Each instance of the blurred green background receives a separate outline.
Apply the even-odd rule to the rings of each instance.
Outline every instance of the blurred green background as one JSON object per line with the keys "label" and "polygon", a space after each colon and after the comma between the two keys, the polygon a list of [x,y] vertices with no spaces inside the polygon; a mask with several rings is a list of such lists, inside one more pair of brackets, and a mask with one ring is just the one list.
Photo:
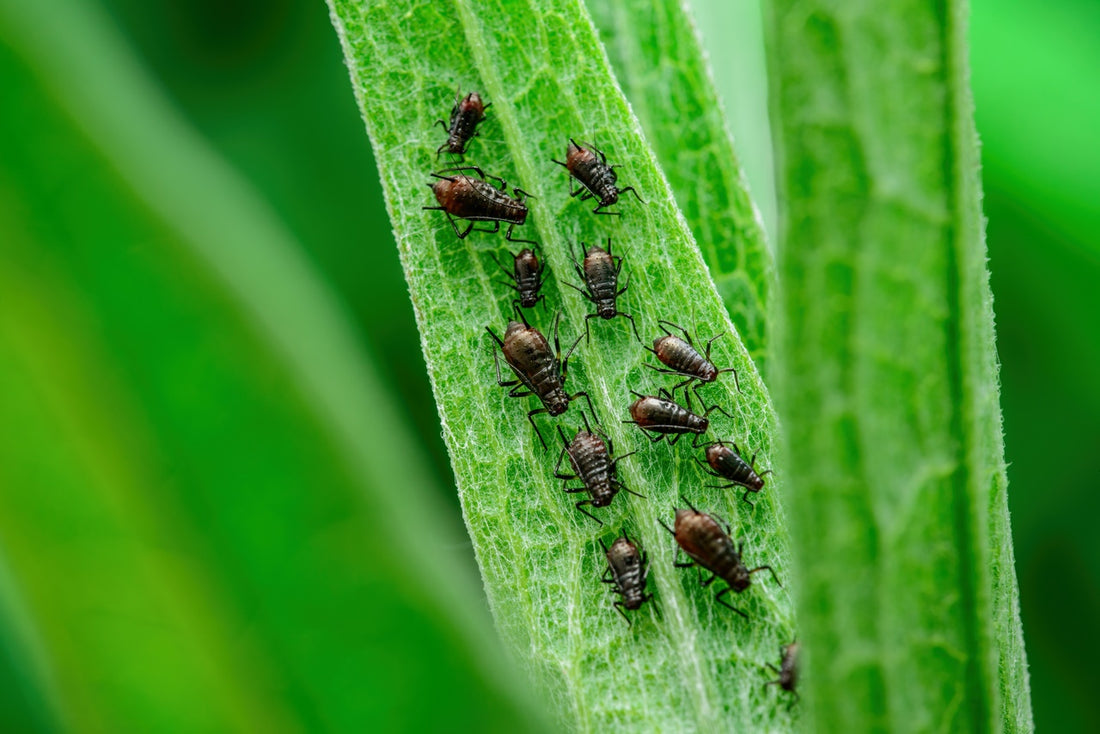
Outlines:
{"label": "blurred green background", "polygon": [[[74,208],[89,162],[64,152],[71,127],[34,94],[34,69],[13,48],[17,25],[0,21],[0,114],[8,117],[0,165],[0,308],[8,312],[5,351],[0,352],[4,424],[0,448],[0,609],[0,729],[49,731],[97,711],[169,730],[205,730],[217,721],[291,721],[285,728],[342,728],[372,720],[380,729],[426,730],[484,720],[486,729],[509,729],[522,715],[501,705],[504,684],[478,667],[496,665],[499,651],[470,650],[459,629],[485,625],[486,611],[471,601],[449,622],[446,604],[405,575],[402,551],[371,530],[387,523],[385,502],[362,501],[323,430],[308,422],[309,399],[277,400],[294,380],[258,364],[248,345],[249,324],[221,324],[218,287],[149,306],[143,298],[179,287],[181,261],[150,254],[156,224],[114,221],[116,184],[97,183],[86,209]],[[1090,0],[972,3],[973,83],[983,152],[990,263],[997,316],[1012,516],[1037,725],[1048,731],[1099,731],[1100,544],[1091,522],[1100,512],[1100,287],[1100,3]],[[354,338],[367,352],[393,408],[392,424],[407,425],[416,445],[403,454],[437,498],[430,523],[471,589],[474,570],[373,160],[324,3],[314,0],[202,0],[150,3],[139,0],[91,0],[194,130],[261,195],[343,303]],[[696,0],[751,184],[761,190],[771,185],[757,46],[731,52],[722,34],[743,37],[758,16],[755,1]],[[200,614],[152,634],[128,584],[99,588],[117,558],[157,578],[165,609]],[[30,513],[33,498],[15,488],[91,463],[91,495],[79,475],[57,480],[73,488]],[[290,587],[290,581],[329,573],[299,558],[299,540],[349,577],[319,581],[317,589]],[[101,448],[81,445],[86,429],[120,437],[102,462],[67,458]],[[20,344],[40,337],[66,358],[51,366],[21,358]],[[102,666],[83,670],[107,678],[113,666],[134,666],[112,680],[73,681],[89,645]],[[216,652],[172,657],[176,627]],[[160,694],[196,708],[187,720],[159,719]],[[41,323],[62,323],[52,332],[10,317],[34,301],[42,307]],[[298,539],[271,514],[305,519],[320,536]],[[410,687],[432,680],[432,690],[391,701],[394,675]],[[76,701],[106,691],[135,702],[121,714],[100,701]],[[78,567],[42,543],[71,536]],[[142,477],[156,477],[157,490],[148,497],[117,496],[121,484],[142,493]],[[306,595],[342,604],[318,621]],[[186,556],[196,550],[217,578],[199,578]],[[70,399],[65,386],[89,380],[94,396]],[[133,424],[147,424],[152,449],[135,445]],[[290,468],[265,464],[287,450],[297,458]],[[405,478],[396,475],[379,492],[404,493]],[[195,264],[182,280],[205,283],[210,277]],[[49,515],[55,535],[26,530]],[[255,492],[234,489],[257,475],[266,483]],[[127,271],[126,257],[144,261],[141,279]],[[98,562],[105,577],[71,578]],[[184,681],[206,678],[212,688],[188,690]],[[126,508],[103,519],[99,501]],[[95,605],[72,601],[83,593],[103,596]],[[53,283],[56,290],[19,291],[28,284]],[[56,391],[42,386],[43,375],[57,375]],[[301,624],[328,624],[330,638]],[[302,478],[318,495],[299,497]],[[113,527],[121,516],[143,529]],[[23,93],[7,76],[25,74]],[[107,542],[81,546],[88,533]],[[80,369],[91,354],[105,363]],[[64,70],[80,86],[80,69]],[[147,692],[129,688],[147,679]]]}

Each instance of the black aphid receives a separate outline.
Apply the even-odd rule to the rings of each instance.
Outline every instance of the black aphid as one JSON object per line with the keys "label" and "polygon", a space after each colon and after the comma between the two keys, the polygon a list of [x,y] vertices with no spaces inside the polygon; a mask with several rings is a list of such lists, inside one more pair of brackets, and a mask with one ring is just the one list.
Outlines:
{"label": "black aphid", "polygon": [[[719,369],[710,361],[711,344],[724,334],[721,333],[711,338],[706,344],[704,354],[700,354],[687,331],[680,326],[669,321],[659,320],[658,324],[665,335],[654,340],[652,348],[644,347],[655,355],[667,368],[662,368],[647,364],[652,369],[659,372],[681,376],[686,379],[674,387],[672,392],[693,382],[698,397],[698,387],[705,383],[714,382],[719,374],[726,372],[733,372],[736,386],[740,393],[737,371],[733,368]],[[666,329],[666,325],[678,329],[684,336],[683,340]]]}
{"label": "black aphid", "polygon": [[634,194],[640,203],[644,203],[633,187],[618,188],[616,184],[617,176],[614,170],[617,166],[609,164],[604,153],[589,143],[587,148],[579,145],[571,138],[567,147],[566,162],[551,160],[566,168],[570,175],[580,183],[580,187],[570,186],[570,195],[574,197],[581,193],[581,201],[596,198],[599,202],[593,210],[595,214],[620,215],[621,212],[601,211],[606,207],[617,203],[620,195],[628,191]]}
{"label": "black aphid", "polygon": [[484,111],[492,104],[484,104],[480,94],[472,92],[461,99],[457,99],[451,111],[449,125],[442,120],[436,122],[448,132],[448,139],[437,150],[437,156],[445,150],[452,154],[463,155],[467,145],[472,138],[478,135],[476,129],[477,125],[485,119]]}
{"label": "black aphid", "polygon": [[763,489],[764,485],[763,475],[770,474],[772,470],[763,471],[758,474],[755,469],[756,453],[748,463],[743,459],[739,448],[734,442],[732,450],[721,440],[707,445],[705,450],[706,460],[705,464],[696,457],[697,461],[713,476],[727,480],[729,484],[708,486],[720,488],[731,488],[737,485],[746,489],[741,498],[753,508],[753,503],[748,500],[749,493],[756,493]]}
{"label": "black aphid", "polygon": [[615,592],[623,598],[613,603],[617,610],[631,626],[631,621],[624,610],[638,610],[643,603],[652,599],[654,595],[646,593],[648,570],[648,561],[647,554],[639,551],[638,547],[625,534],[621,537],[617,538],[609,549],[600,538],[600,544],[606,555],[608,567],[600,581],[613,584]]}
{"label": "black aphid", "polygon": [[497,259],[496,254],[490,254],[497,264],[515,283],[503,283],[518,293],[518,298],[513,300],[513,307],[533,308],[539,301],[544,301],[545,296],[540,293],[545,273],[542,262],[532,249],[525,248],[515,254],[509,253],[513,260],[513,267],[509,269]]}
{"label": "black aphid", "polygon": [[[475,166],[467,166],[447,169],[430,175],[438,179],[434,184],[429,184],[440,206],[422,208],[426,210],[440,210],[445,212],[457,236],[462,240],[474,229],[477,222],[493,222],[493,229],[477,229],[480,231],[494,233],[499,231],[501,222],[509,223],[505,236],[511,242],[537,244],[536,242],[512,238],[514,226],[525,224],[528,211],[525,199],[531,195],[519,188],[512,188],[516,198],[508,196],[506,192],[507,186],[503,179],[485,174],[481,169]],[[465,230],[460,231],[454,218],[465,219],[471,223]],[[499,191],[485,179],[490,179],[500,182]],[[480,179],[465,175],[462,171],[474,172]]]}
{"label": "black aphid", "polygon": [[798,675],[798,665],[797,660],[799,648],[799,643],[793,641],[782,649],[781,667],[777,669],[769,663],[765,665],[779,676],[776,680],[768,681],[765,685],[777,685],[794,696],[788,704],[788,709],[801,698],[796,690]]}
{"label": "black aphid", "polygon": [[690,433],[702,435],[709,427],[708,413],[717,410],[730,418],[730,415],[716,405],[712,406],[701,416],[695,414],[676,403],[668,392],[662,388],[658,392],[658,396],[647,396],[631,391],[638,398],[629,406],[633,420],[622,422],[637,424],[655,444],[668,435],[670,444],[675,444],[683,434]]}
{"label": "black aphid", "polygon": [[[636,452],[631,452],[615,458],[613,442],[591,431],[586,415],[582,412],[585,424],[585,430],[578,429],[572,441],[567,441],[560,425],[558,431],[564,446],[554,470],[554,478],[563,479],[563,490],[568,493],[588,492],[589,499],[575,502],[577,509],[603,526],[602,521],[583,508],[585,504],[596,508],[609,506],[618,492],[622,490],[641,496],[625,487],[617,478],[617,463]],[[574,470],[574,474],[563,474],[560,466],[567,455]],[[581,480],[582,487],[569,487],[570,480]]]}
{"label": "black aphid", "polygon": [[561,354],[558,332],[560,312],[554,318],[554,348],[552,352],[545,337],[536,329],[523,322],[509,321],[503,341],[489,327],[485,328],[500,347],[507,363],[518,379],[507,381],[502,380],[498,355],[494,350],[494,358],[498,384],[503,387],[511,387],[508,396],[520,398],[536,394],[544,407],[528,411],[528,418],[544,448],[548,447],[533,420],[534,415],[545,413],[556,416],[566,412],[570,401],[583,396],[589,404],[589,410],[594,413],[590,399],[586,392],[579,392],[572,395],[567,394],[563,386],[567,372],[568,360],[580,340],[579,336],[563,358]]}
{"label": "black aphid", "polygon": [[612,254],[610,236],[607,241],[608,246],[605,250],[597,245],[590,246],[585,253],[582,266],[571,251],[571,256],[576,272],[585,284],[584,289],[569,282],[563,283],[576,290],[589,301],[596,305],[596,313],[585,316],[586,340],[589,335],[589,320],[596,317],[609,320],[619,315],[630,320],[636,339],[640,340],[633,316],[617,309],[617,298],[627,290],[628,284],[624,283],[622,288],[618,288],[618,280],[623,262],[623,258]]}
{"label": "black aphid", "polygon": [[713,516],[700,512],[683,499],[690,509],[677,509],[675,517],[675,531],[662,524],[675,538],[679,548],[691,558],[691,562],[673,562],[676,567],[700,566],[713,574],[709,579],[701,582],[704,587],[709,586],[716,578],[720,578],[728,584],[727,588],[716,594],[716,600],[747,619],[748,615],[725,601],[724,597],[731,590],[739,594],[751,585],[751,574],[768,569],[777,584],[781,585],[773,569],[766,564],[749,570],[743,563],[743,543],[738,543],[735,550],[727,525],[724,529]]}

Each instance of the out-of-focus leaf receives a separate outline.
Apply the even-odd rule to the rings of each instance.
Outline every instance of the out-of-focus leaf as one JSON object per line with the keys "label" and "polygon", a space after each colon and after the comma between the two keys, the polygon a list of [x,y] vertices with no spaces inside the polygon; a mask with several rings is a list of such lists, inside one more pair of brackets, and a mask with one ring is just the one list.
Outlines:
{"label": "out-of-focus leaf", "polygon": [[271,213],[173,114],[96,12],[87,3],[0,3],[0,245],[0,382],[4,435],[0,445],[0,538],[10,592],[25,610],[27,649],[41,652],[41,666],[28,669],[68,729],[102,731],[265,731],[472,728],[512,732],[530,725],[508,690],[507,672],[479,609],[474,586],[449,555],[458,540],[442,533],[419,453],[346,326],[343,314]]}
{"label": "out-of-focus leaf", "polygon": [[780,275],[783,285],[784,337],[777,360],[792,486],[799,492],[791,503],[800,572],[800,620],[807,648],[806,697],[817,728],[827,731],[1026,731],[1033,728],[1008,517],[992,314],[980,204],[980,187],[966,54],[966,3],[903,2],[887,12],[880,3],[772,0],[770,52],[776,138],[780,143],[781,218]]}
{"label": "out-of-focus leaf", "polygon": [[678,0],[595,0],[589,3],[619,80],[651,143],[730,315],[758,369],[765,374],[768,345],[765,318],[774,284],[774,265],[759,214],[751,200],[726,121],[685,5]]}

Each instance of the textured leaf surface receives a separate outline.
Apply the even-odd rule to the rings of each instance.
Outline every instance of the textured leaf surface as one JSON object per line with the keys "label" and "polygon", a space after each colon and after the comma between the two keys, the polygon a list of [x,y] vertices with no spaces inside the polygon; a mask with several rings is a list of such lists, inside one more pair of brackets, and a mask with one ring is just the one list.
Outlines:
{"label": "textured leaf surface", "polygon": [[723,112],[706,66],[693,25],[684,4],[675,0],[594,0],[590,6],[618,78],[650,141],[732,319],[759,370],[766,374],[768,339],[765,320],[774,286],[774,268],[758,212],[751,201]]}
{"label": "textured leaf surface", "polygon": [[[717,604],[692,573],[673,570],[671,540],[657,521],[671,522],[679,494],[730,519],[751,563],[770,563],[787,579],[786,541],[777,500],[781,485],[768,486],[752,511],[730,491],[709,488],[688,444],[651,446],[632,428],[624,427],[631,389],[649,392],[674,382],[643,367],[651,358],[634,340],[624,320],[591,322],[592,342],[578,345],[566,387],[590,392],[599,418],[621,452],[640,450],[621,464],[621,478],[646,499],[621,494],[608,510],[594,510],[608,523],[602,528],[576,511],[552,474],[558,451],[543,452],[525,418],[529,400],[511,400],[496,386],[487,325],[501,334],[511,313],[511,292],[493,280],[501,278],[490,254],[505,255],[508,244],[499,235],[475,234],[459,241],[441,213],[420,210],[436,203],[426,187],[443,134],[434,122],[448,114],[457,88],[480,91],[493,105],[465,159],[537,195],[523,236],[540,240],[553,275],[545,287],[549,307],[531,317],[545,331],[555,310],[563,309],[563,340],[572,343],[591,308],[562,282],[577,280],[567,257],[570,243],[603,241],[608,235],[625,259],[631,286],[621,303],[647,339],[657,337],[656,318],[679,321],[703,338],[726,332],[715,344],[714,361],[740,370],[741,396],[726,375],[702,393],[734,414],[732,421],[714,413],[717,436],[736,439],[770,466],[775,424],[766,392],[723,308],[673,196],[616,84],[583,7],[568,0],[541,0],[525,5],[484,0],[358,2],[334,0],[331,4],[379,166],[467,521],[497,624],[565,725],[582,730],[753,730],[783,727],[789,715],[777,702],[765,662],[777,662],[779,645],[794,634],[788,593],[766,578],[735,601],[753,617],[749,623]],[[620,185],[635,185],[647,204],[626,197],[620,202],[621,218],[593,216],[591,203],[569,198],[566,173],[549,159],[563,159],[569,136],[594,142],[619,164]],[[623,623],[599,578],[605,566],[597,539],[611,540],[624,528],[648,550],[661,617],[651,604],[635,615],[633,628]],[[576,404],[556,422],[571,432],[581,423]],[[541,417],[542,432],[558,446],[553,422]]]}
{"label": "textured leaf surface", "polygon": [[82,731],[160,731],[445,730],[451,727],[511,731],[531,728],[510,699],[487,620],[480,618],[475,580],[463,578],[429,502],[421,455],[405,432],[336,305],[275,218],[171,112],[100,16],[85,3],[0,3],[0,183],[0,412],[5,422],[0,454],[0,538],[4,620],[24,650],[2,667],[41,695],[4,723]]}
{"label": "textured leaf surface", "polygon": [[782,188],[780,274],[784,284],[785,335],[780,355],[783,418],[789,441],[788,474],[799,495],[791,501],[801,570],[799,599],[808,651],[807,694],[817,728],[824,731],[1029,731],[1031,714],[1007,511],[992,315],[979,200],[978,158],[967,79],[964,3],[905,2],[887,14],[877,3],[777,2],[771,7],[771,66]]}

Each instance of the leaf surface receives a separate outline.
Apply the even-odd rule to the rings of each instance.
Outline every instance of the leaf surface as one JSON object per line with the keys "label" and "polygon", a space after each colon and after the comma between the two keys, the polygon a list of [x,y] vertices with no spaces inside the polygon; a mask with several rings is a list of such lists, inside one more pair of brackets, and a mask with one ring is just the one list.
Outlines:
{"label": "leaf surface", "polygon": [[[378,163],[469,528],[498,627],[564,725],[581,730],[752,730],[782,727],[789,716],[765,682],[773,676],[766,668],[793,633],[790,599],[767,577],[734,601],[752,617],[748,622],[714,602],[712,590],[699,589],[696,574],[672,569],[672,540],[657,522],[671,523],[679,495],[730,520],[751,564],[770,563],[787,579],[786,545],[777,498],[782,484],[770,484],[751,509],[730,490],[709,488],[689,443],[651,445],[632,427],[624,427],[632,390],[651,393],[675,381],[643,367],[655,360],[637,344],[625,320],[591,320],[591,342],[581,341],[569,364],[566,388],[586,391],[618,452],[639,451],[620,465],[620,478],[646,499],[622,493],[607,510],[592,510],[607,523],[601,527],[575,510],[553,474],[560,447],[556,425],[570,435],[581,424],[576,403],[556,421],[536,418],[552,449],[543,452],[525,417],[534,400],[512,400],[496,384],[488,326],[501,335],[512,312],[512,297],[492,257],[506,258],[509,244],[498,235],[476,233],[458,240],[441,212],[421,210],[436,203],[427,187],[430,172],[448,165],[434,156],[445,135],[435,122],[449,113],[457,90],[481,92],[492,106],[465,159],[535,195],[528,221],[515,235],[540,241],[552,275],[545,286],[548,308],[529,313],[535,325],[548,334],[553,312],[562,309],[562,346],[573,344],[592,308],[564,283],[579,282],[568,257],[570,245],[612,242],[631,278],[619,307],[634,316],[644,339],[658,337],[657,318],[680,322],[704,341],[715,335],[714,362],[738,368],[742,395],[727,374],[701,393],[731,412],[732,421],[714,412],[714,435],[735,440],[770,467],[775,423],[766,391],[731,323],[668,185],[616,83],[583,6],[568,0],[541,0],[525,4],[471,0],[448,3],[334,0],[330,3]],[[593,203],[570,198],[567,175],[551,159],[563,160],[568,138],[593,142],[619,165],[619,186],[635,185],[645,205],[626,195],[615,207],[622,217],[593,216]],[[642,608],[629,628],[612,607],[613,598],[598,580],[606,565],[597,540],[609,542],[624,529],[648,551],[657,603]]]}

